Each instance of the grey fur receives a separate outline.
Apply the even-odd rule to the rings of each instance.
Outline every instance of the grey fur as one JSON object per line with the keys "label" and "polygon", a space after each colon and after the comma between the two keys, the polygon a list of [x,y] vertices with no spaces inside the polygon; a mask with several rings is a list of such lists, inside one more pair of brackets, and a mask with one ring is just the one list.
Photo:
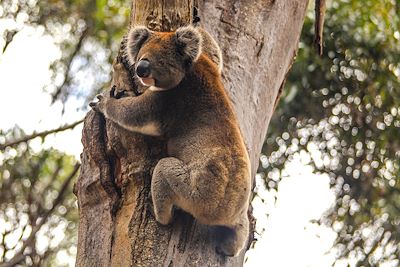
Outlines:
{"label": "grey fur", "polygon": [[197,61],[202,51],[202,38],[201,34],[197,31],[197,29],[192,26],[185,26],[187,27],[182,27],[178,28],[175,34],[176,34],[178,46],[181,46],[183,51],[184,55],[186,55],[189,60],[193,62]]}
{"label": "grey fur", "polygon": [[206,31],[202,28],[200,27],[195,28],[198,30],[202,37],[202,52],[208,56],[218,67],[219,74],[220,72],[221,74],[223,67],[223,61],[221,49],[215,39]]}
{"label": "grey fur", "polygon": [[131,65],[135,64],[136,60],[137,60],[136,57],[140,49],[144,43],[150,36],[153,33],[147,27],[143,26],[136,26],[132,29],[131,29],[128,35],[127,42],[127,48],[128,52],[127,53],[128,60],[130,64]]}

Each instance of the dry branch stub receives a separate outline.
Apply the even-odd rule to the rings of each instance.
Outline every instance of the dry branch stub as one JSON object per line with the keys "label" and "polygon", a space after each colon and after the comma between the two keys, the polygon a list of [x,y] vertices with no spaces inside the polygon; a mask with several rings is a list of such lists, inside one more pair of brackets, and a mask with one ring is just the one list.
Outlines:
{"label": "dry branch stub", "polygon": [[154,31],[173,31],[180,27],[191,23],[193,19],[194,0],[166,0],[162,1],[154,0],[147,1],[144,0],[140,1],[133,1],[132,6],[131,21],[131,25],[143,25]]}

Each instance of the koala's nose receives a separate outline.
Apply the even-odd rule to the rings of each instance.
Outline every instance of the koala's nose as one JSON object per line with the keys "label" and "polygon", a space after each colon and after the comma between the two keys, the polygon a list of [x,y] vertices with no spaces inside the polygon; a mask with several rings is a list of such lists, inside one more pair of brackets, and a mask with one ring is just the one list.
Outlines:
{"label": "koala's nose", "polygon": [[147,78],[150,74],[151,71],[150,66],[150,62],[147,60],[144,59],[139,61],[136,67],[136,74],[141,78]]}

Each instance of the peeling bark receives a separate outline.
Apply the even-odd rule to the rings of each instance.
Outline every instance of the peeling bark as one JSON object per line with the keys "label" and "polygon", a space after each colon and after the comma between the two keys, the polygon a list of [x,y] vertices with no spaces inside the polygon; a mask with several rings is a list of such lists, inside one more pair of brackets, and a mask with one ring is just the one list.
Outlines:
{"label": "peeling bark", "polygon": [[[85,120],[82,139],[84,150],[81,157],[82,162],[81,173],[75,188],[77,194],[80,214],[78,248],[76,266],[243,266],[244,252],[236,258],[224,257],[216,254],[212,228],[198,223],[189,215],[179,211],[173,223],[168,226],[162,226],[155,221],[148,206],[150,202],[150,180],[152,170],[159,159],[166,156],[165,143],[161,140],[129,132],[106,120],[99,114],[90,111]],[[228,0],[218,2],[209,0],[198,1],[158,0],[146,1],[133,1],[132,8],[131,25],[141,24],[157,30],[174,30],[179,26],[191,22],[194,4],[198,5],[198,14],[201,20],[200,24],[217,39],[223,51],[224,63],[223,77],[226,89],[231,97],[251,159],[253,177],[256,172],[260,152],[279,90],[296,52],[307,4],[307,0],[268,1],[262,0],[250,1]],[[133,91],[132,83],[128,72],[124,66],[123,57],[119,55],[114,64],[113,84],[120,90]]]}

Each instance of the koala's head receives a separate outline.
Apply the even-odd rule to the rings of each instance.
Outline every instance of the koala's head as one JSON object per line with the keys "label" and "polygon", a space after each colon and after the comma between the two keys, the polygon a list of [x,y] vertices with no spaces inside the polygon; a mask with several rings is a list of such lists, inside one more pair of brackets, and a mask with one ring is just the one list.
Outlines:
{"label": "koala's head", "polygon": [[137,76],[143,85],[150,86],[156,90],[167,90],[175,87],[181,82],[184,77],[186,72],[199,57],[201,53],[201,47],[202,39],[200,34],[195,28],[190,26],[178,28],[175,32],[154,32],[142,26],[132,28],[128,35],[127,52],[128,59],[132,65],[134,64],[135,71]]}

